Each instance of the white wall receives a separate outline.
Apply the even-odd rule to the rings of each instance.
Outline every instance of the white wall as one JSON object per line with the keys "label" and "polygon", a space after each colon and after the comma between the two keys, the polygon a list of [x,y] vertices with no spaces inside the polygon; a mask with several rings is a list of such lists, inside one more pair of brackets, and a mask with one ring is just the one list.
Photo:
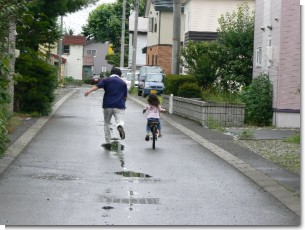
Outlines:
{"label": "white wall", "polygon": [[70,53],[69,55],[65,54],[62,55],[62,57],[67,59],[66,65],[65,68],[65,76],[70,76],[74,78],[76,80],[82,80],[82,76],[83,60],[83,46],[81,45],[70,45]]}
{"label": "white wall", "polygon": [[216,31],[219,26],[218,19],[227,12],[232,12],[237,9],[238,5],[244,2],[248,2],[250,7],[254,9],[255,7],[255,1],[253,0],[195,0],[191,0],[186,3],[185,8],[185,32],[192,31],[212,32],[216,32]]}

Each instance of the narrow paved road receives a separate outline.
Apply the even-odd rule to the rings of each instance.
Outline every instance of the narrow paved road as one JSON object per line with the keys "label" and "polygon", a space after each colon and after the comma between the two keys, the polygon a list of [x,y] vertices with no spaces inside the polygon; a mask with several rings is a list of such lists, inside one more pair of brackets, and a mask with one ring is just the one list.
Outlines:
{"label": "narrow paved road", "polygon": [[[101,106],[102,90],[97,91],[87,97],[83,96],[85,88],[79,88],[57,111],[25,149],[0,177],[0,203],[1,209],[0,224],[5,225],[299,225],[300,219],[277,200],[235,169],[163,120],[163,137],[158,140],[156,149],[152,150],[151,143],[144,140],[146,119],[142,112],[142,107],[132,100],[128,100],[125,115],[126,139],[118,142],[124,149],[114,148],[111,152],[99,146],[104,143],[103,118]],[[113,127],[113,137],[119,138],[117,130]]]}

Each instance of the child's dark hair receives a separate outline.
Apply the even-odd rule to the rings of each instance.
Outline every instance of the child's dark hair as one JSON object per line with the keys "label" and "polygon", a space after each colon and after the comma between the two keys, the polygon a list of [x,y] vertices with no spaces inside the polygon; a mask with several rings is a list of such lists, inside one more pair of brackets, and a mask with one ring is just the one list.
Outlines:
{"label": "child's dark hair", "polygon": [[150,105],[158,107],[160,104],[160,102],[156,94],[150,94],[147,100]]}

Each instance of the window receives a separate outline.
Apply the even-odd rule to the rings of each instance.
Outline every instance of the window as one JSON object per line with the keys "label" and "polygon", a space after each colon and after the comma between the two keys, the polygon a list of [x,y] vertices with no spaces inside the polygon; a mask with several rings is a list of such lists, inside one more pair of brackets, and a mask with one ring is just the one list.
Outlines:
{"label": "window", "polygon": [[154,55],[152,55],[152,65],[154,65]]}
{"label": "window", "polygon": [[155,59],[155,64],[158,65],[158,59],[157,58],[158,56],[156,54]]}
{"label": "window", "polygon": [[154,22],[155,22],[154,27],[154,32],[157,32],[157,19],[155,17]]}
{"label": "window", "polygon": [[87,50],[87,55],[97,56],[96,55],[96,50]]}
{"label": "window", "polygon": [[63,48],[63,54],[70,54],[70,46],[68,45],[64,45]]}
{"label": "window", "polygon": [[149,31],[149,32],[153,32],[154,18],[149,18],[149,29],[148,27]]}
{"label": "window", "polygon": [[256,49],[256,67],[261,67],[262,65],[262,47],[260,47]]}

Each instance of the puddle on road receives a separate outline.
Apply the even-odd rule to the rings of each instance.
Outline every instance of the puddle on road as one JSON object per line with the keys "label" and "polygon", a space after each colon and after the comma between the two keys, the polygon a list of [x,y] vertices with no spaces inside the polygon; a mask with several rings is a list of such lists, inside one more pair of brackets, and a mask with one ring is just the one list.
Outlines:
{"label": "puddle on road", "polygon": [[53,180],[79,180],[80,178],[72,176],[66,175],[52,175],[49,174],[45,175],[33,175],[30,177],[37,179]]}
{"label": "puddle on road", "polygon": [[116,141],[112,141],[114,142],[111,142],[109,146],[101,146],[103,147],[107,150],[115,152],[122,152],[120,151],[124,150],[124,144],[123,146],[120,142]]}
{"label": "puddle on road", "polygon": [[109,206],[105,206],[103,207],[102,208],[102,209],[107,210],[114,209],[114,207]]}
{"label": "puddle on road", "polygon": [[125,177],[130,177],[145,178],[149,178],[153,177],[147,174],[137,172],[129,171],[119,171],[121,172],[116,172],[115,174],[124,176]]}

